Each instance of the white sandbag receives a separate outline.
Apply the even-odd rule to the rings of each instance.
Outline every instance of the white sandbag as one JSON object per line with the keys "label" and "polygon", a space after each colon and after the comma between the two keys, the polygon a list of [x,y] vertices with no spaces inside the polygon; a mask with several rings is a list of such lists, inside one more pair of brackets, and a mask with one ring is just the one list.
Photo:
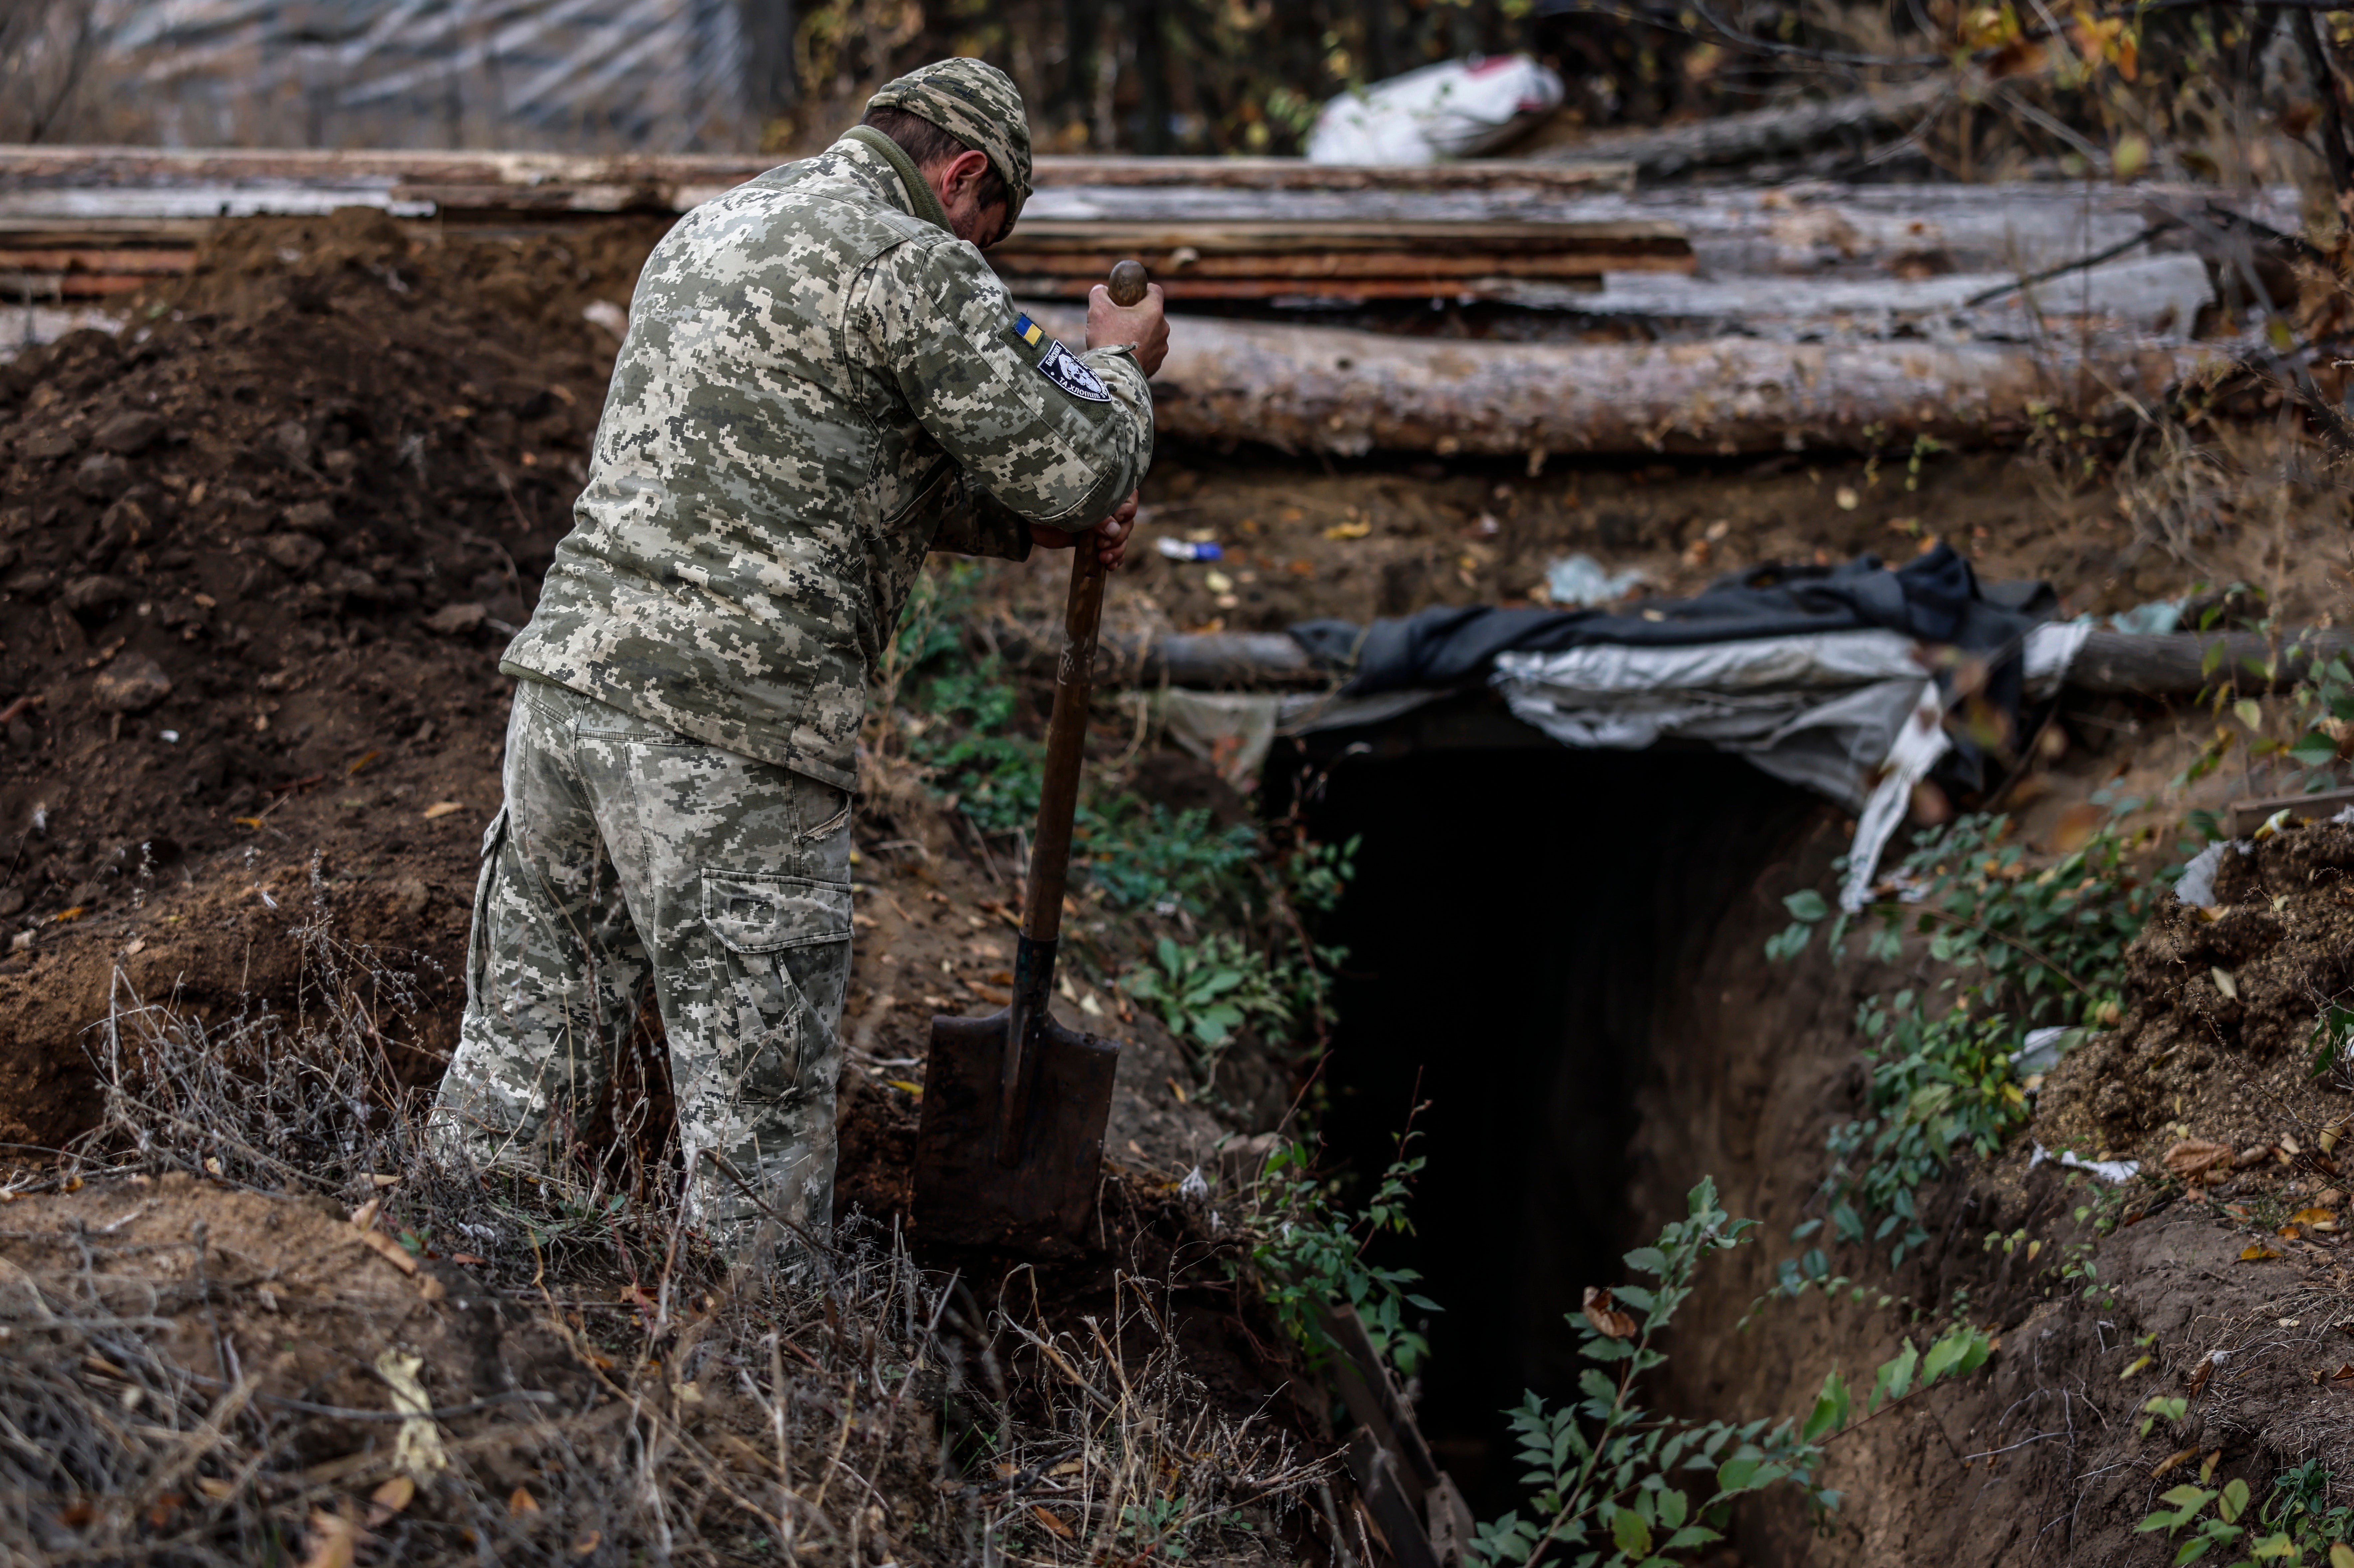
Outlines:
{"label": "white sandbag", "polygon": [[1416,164],[1475,155],[1502,143],[1535,120],[1552,112],[1564,101],[1564,86],[1556,73],[1530,56],[1517,54],[1442,62],[1337,97],[1327,103],[1307,138],[1306,155],[1310,162],[1345,164]]}

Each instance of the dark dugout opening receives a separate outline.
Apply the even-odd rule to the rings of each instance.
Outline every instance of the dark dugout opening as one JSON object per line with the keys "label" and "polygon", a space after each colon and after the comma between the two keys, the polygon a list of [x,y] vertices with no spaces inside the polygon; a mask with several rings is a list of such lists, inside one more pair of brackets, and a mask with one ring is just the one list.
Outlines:
{"label": "dark dugout opening", "polygon": [[1300,758],[1309,832],[1322,842],[1362,835],[1355,878],[1329,930],[1351,950],[1337,996],[1340,1022],[1324,1076],[1326,1157],[1361,1180],[1384,1170],[1416,1095],[1428,1105],[1415,1122],[1426,1164],[1412,1206],[1417,1234],[1384,1242],[1375,1261],[1415,1268],[1443,1311],[1431,1317],[1418,1407],[1425,1433],[1483,1519],[1520,1504],[1505,1411],[1532,1388],[1556,1403],[1573,1396],[1581,1362],[1564,1315],[1578,1310],[1583,1287],[1618,1279],[1621,1254],[1644,1240],[1627,1207],[1628,1150],[1636,1132],[1636,1092],[1649,1080],[1673,1086],[1678,1044],[1654,1033],[1678,990],[1704,982],[1710,936],[1822,803],[1734,758],[1698,748],[1622,753],[1572,752],[1528,732],[1533,744],[1341,754],[1316,789],[1317,758]]}

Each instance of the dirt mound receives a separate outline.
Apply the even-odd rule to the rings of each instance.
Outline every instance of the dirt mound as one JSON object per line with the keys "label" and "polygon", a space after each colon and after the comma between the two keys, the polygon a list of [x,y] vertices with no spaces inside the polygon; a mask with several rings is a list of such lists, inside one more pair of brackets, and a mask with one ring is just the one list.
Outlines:
{"label": "dirt mound", "polygon": [[2062,1061],[2043,1087],[2036,1136],[2052,1148],[2137,1156],[2153,1166],[2175,1142],[2196,1138],[2244,1152],[2289,1142],[2265,1167],[2275,1169],[2297,1148],[2318,1150],[2317,1129],[2343,1109],[2343,1094],[2314,1075],[2318,1024],[2354,986],[2354,826],[2327,822],[2288,828],[2242,850],[2226,845],[2215,855],[2211,905],[2162,900],[2129,954],[2127,1012],[2119,1028]]}
{"label": "dirt mound", "polygon": [[324,219],[257,221],[228,228],[173,291],[136,302],[121,338],[84,330],[0,370],[0,710],[6,716],[0,821],[15,839],[0,916],[93,908],[191,851],[235,842],[287,793],[363,779],[393,754],[482,715],[495,675],[485,652],[525,616],[582,476],[614,339],[580,317],[584,298],[622,296],[649,237],[627,224],[559,240],[421,242],[380,213],[350,208]]}
{"label": "dirt mound", "polygon": [[0,917],[23,930],[0,951],[0,1036],[7,1041],[0,1137],[58,1142],[88,1123],[88,1075],[78,1034],[106,1009],[120,964],[148,995],[230,1008],[293,981],[295,944],[272,941],[307,905],[333,905],[352,940],[396,942],[446,976],[456,972],[475,836],[494,804],[504,688],[494,662],[508,630],[525,620],[580,482],[616,340],[581,314],[589,302],[622,300],[659,224],[623,220],[552,238],[436,240],[370,210],[348,209],[317,220],[256,220],[224,228],[186,279],[133,302],[120,335],[85,330],[0,367]]}

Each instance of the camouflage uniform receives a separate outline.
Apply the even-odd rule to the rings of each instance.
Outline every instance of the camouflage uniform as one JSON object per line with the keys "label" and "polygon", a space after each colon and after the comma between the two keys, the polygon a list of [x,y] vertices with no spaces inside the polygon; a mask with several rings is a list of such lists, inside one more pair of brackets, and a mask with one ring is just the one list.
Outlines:
{"label": "camouflage uniform", "polygon": [[[1089,530],[1139,484],[1150,455],[1150,403],[1141,368],[1126,347],[1073,355],[1022,316],[975,248],[954,238],[935,196],[895,142],[859,126],[817,157],[774,170],[692,211],[653,251],[642,273],[572,529],[501,669],[523,679],[510,724],[505,808],[488,834],[469,957],[469,1007],[437,1115],[479,1161],[524,1164],[587,1110],[650,982],[667,1031],[695,1213],[726,1224],[756,1211],[700,1154],[713,1149],[813,1230],[830,1219],[833,1086],[850,948],[847,811],[866,684],[928,548],[1025,558],[1032,524]],[[1012,81],[976,61],[933,65],[876,95],[962,135],[997,164],[1016,206],[1029,186],[1027,131]]]}

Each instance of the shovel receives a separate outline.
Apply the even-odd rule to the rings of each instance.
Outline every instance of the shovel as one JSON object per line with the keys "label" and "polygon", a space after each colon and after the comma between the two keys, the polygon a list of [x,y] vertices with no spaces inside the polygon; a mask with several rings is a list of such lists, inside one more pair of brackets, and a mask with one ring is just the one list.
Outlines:
{"label": "shovel", "polygon": [[[1043,771],[1041,806],[1033,845],[1009,1006],[983,1018],[934,1016],[916,1151],[913,1209],[918,1238],[925,1243],[1066,1255],[1076,1252],[1094,1209],[1119,1045],[1059,1024],[1049,1011],[1106,573],[1089,537],[1074,547],[1066,625]],[[1113,268],[1108,289],[1115,303],[1130,307],[1145,297],[1147,276],[1141,264],[1129,260]]]}

